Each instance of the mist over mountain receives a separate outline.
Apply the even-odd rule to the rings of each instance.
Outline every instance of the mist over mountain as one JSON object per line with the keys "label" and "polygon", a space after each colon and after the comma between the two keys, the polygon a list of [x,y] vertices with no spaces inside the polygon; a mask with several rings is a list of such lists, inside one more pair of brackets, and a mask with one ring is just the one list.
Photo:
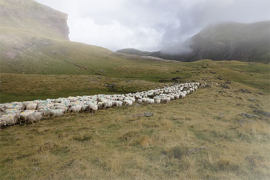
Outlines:
{"label": "mist over mountain", "polygon": [[[202,59],[223,60],[255,61],[258,62],[270,62],[270,21],[265,21],[263,22],[259,22],[247,24],[230,22],[215,24],[210,25],[197,34],[192,37],[183,43],[155,52],[148,52],[147,56],[153,56],[166,59],[176,60],[188,62]],[[116,52],[131,54],[129,49],[123,49]],[[138,51],[136,55],[140,55],[141,51]]]}

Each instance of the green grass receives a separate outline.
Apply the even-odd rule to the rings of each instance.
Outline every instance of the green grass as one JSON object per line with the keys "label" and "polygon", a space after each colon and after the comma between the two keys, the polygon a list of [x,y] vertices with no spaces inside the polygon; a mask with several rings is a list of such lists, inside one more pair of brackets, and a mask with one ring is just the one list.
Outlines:
{"label": "green grass", "polygon": [[[85,75],[78,75],[57,74],[53,75],[39,74],[26,74],[0,73],[1,89],[0,97],[1,102],[9,102],[17,100],[26,100],[41,99],[72,96],[80,95],[84,95],[116,93],[125,93],[150,89],[160,87],[169,82],[177,82],[172,80],[174,78],[178,78],[177,81],[180,82],[197,81],[204,82],[213,81],[218,83],[223,81],[227,82],[239,83],[248,87],[256,88],[258,92],[269,93],[270,87],[269,75],[270,65],[257,63],[251,65],[248,63],[234,61],[226,62],[219,62],[208,60],[202,60],[197,62],[187,63],[171,63],[144,61],[143,62],[134,60],[127,59],[118,61],[122,61],[121,65],[115,67],[112,63],[112,68],[100,67],[101,70],[100,75],[93,75],[89,74]],[[117,84],[116,87],[112,92],[105,86],[113,83]],[[93,64],[101,65],[99,62],[93,61]]]}
{"label": "green grass", "polygon": [[[38,123],[4,128],[0,133],[0,176],[6,179],[148,179],[269,179],[270,157],[270,133],[269,125],[270,119],[262,113],[258,114],[255,112],[269,112],[269,64],[252,64],[234,61],[227,62],[206,60],[190,63],[176,63],[144,61],[115,56],[114,63],[122,61],[120,65],[109,68],[107,64],[100,68],[104,70],[103,75],[82,74],[73,74],[69,75],[60,73],[51,75],[41,74],[28,74],[0,73],[1,89],[1,102],[6,102],[96,94],[123,93],[145,90],[163,86],[165,81],[170,81],[174,77],[180,77],[179,82],[197,81],[211,85],[211,88],[201,89],[185,98],[165,104],[144,105],[127,108],[116,108],[99,111],[93,114],[66,115],[62,117],[52,119],[48,118]],[[151,111],[155,115],[150,118],[132,116]],[[251,119],[243,117],[242,113],[256,114],[260,117]],[[109,91],[105,84],[116,84],[115,92]],[[93,65],[102,66],[100,62],[93,60]],[[243,93],[239,89],[246,89],[252,93]],[[222,84],[227,84],[229,89],[221,87]]]}
{"label": "green grass", "polygon": [[[224,89],[213,84],[211,88],[200,89],[184,99],[177,100],[166,104],[142,105],[137,107],[108,109],[99,111],[94,114],[67,115],[63,117],[51,119],[46,119],[38,123],[26,125],[19,125],[3,129],[0,134],[0,157],[1,177],[5,179],[137,179],[143,178],[148,179],[268,179],[270,176],[269,172],[270,150],[269,117],[261,116],[257,119],[249,119],[241,124],[241,113],[253,113],[252,105],[258,105],[259,108],[267,111],[270,107],[268,101],[269,95],[257,95],[255,88],[249,88],[252,93],[234,93],[240,88],[247,87],[238,83],[232,83],[229,89],[225,89],[226,93],[221,93]],[[152,118],[143,117],[133,117],[132,115],[151,111],[155,114]],[[247,101],[252,98],[256,98],[257,102]]]}

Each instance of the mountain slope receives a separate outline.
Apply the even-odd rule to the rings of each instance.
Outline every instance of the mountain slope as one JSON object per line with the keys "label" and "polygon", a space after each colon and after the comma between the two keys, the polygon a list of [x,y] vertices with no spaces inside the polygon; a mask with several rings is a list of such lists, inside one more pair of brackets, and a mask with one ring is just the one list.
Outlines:
{"label": "mountain slope", "polygon": [[125,59],[115,56],[113,52],[101,47],[93,46],[74,42],[70,42],[68,37],[69,31],[67,24],[67,14],[60,12],[38,3],[33,0],[0,0],[0,72],[3,73],[15,73],[38,74],[95,74],[99,69],[114,68],[115,63],[116,64],[122,63]]}
{"label": "mountain slope", "polygon": [[[43,36],[50,38],[65,39],[69,39],[68,34],[69,36],[69,29],[67,25],[67,14],[58,11],[44,5],[38,3],[33,0],[1,0],[0,5],[0,18],[1,28],[7,28],[14,31],[21,29],[26,29],[30,30],[33,34]],[[3,33],[1,29],[1,34]]]}
{"label": "mountain slope", "polygon": [[[270,62],[270,21],[265,22],[260,22],[248,24],[234,23],[233,22],[211,25],[206,28],[191,38],[185,43],[190,44],[191,52],[183,54],[176,52],[173,54],[169,54],[164,50],[147,54],[150,56],[154,56],[166,59],[171,59],[183,61],[187,62],[194,61],[202,59],[225,60],[253,61],[258,62]],[[117,52],[128,53],[130,52],[124,49]],[[139,51],[136,55],[140,55]]]}

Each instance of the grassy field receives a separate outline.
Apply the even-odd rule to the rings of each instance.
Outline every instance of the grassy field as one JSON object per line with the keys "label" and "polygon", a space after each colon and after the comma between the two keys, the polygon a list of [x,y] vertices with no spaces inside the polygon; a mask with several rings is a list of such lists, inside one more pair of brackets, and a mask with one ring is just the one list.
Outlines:
{"label": "grassy field", "polygon": [[[98,75],[91,73],[85,75],[81,75],[62,73],[49,75],[43,74],[36,74],[0,73],[0,83],[1,87],[0,98],[0,102],[7,102],[28,100],[41,99],[82,95],[87,95],[101,93],[124,93],[152,89],[164,85],[164,83],[183,82],[195,81],[208,82],[210,78],[215,79],[212,81],[237,82],[247,86],[253,87],[268,94],[270,91],[270,65],[258,63],[254,64],[234,61],[227,62],[223,61],[218,62],[209,60],[203,60],[190,63],[150,61],[141,61],[137,59],[127,59],[115,57],[115,63],[119,62],[119,65],[109,64],[110,68],[101,67]],[[102,66],[102,63],[95,61],[91,63],[95,66]],[[109,84],[115,84],[115,89],[108,89]]]}
{"label": "grassy field", "polygon": [[[270,119],[262,112],[269,110],[269,95],[257,94],[258,90],[233,81],[228,90],[212,84],[211,88],[200,89],[186,98],[174,101],[167,104],[151,105],[144,105],[127,108],[117,108],[99,111],[94,114],[67,115],[61,118],[47,119],[35,124],[19,125],[3,129],[0,133],[0,160],[0,176],[4,179],[270,179],[270,157]],[[136,115],[148,112],[154,113],[154,117],[138,117]],[[245,88],[252,93],[242,93],[238,88]],[[249,119],[243,113],[256,115]]]}
{"label": "grassy field", "polygon": [[[103,93],[116,93],[129,92],[155,88],[171,82],[173,77],[178,77],[179,82],[194,81],[205,82],[212,86],[208,88],[202,88],[183,99],[173,101],[167,104],[133,106],[128,108],[116,108],[98,111],[94,115],[85,113],[44,120],[39,123],[18,125],[0,130],[0,177],[6,179],[169,179],[270,179],[270,137],[269,68],[268,64],[251,64],[234,61],[228,62],[216,62],[209,60],[205,60],[192,63],[172,63],[140,61],[127,59],[126,62],[100,75],[67,75],[63,74],[53,75],[1,73],[1,100],[6,101],[22,100],[63,96]],[[117,88],[111,91],[105,85],[115,83]],[[153,117],[139,116],[146,112],[154,113]]]}

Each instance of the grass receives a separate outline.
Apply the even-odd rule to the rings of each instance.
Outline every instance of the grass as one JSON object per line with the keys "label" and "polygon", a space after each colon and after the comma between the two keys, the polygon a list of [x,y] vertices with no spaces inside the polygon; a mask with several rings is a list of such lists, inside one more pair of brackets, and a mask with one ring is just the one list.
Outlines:
{"label": "grass", "polygon": [[[63,74],[53,75],[1,73],[1,101],[10,101],[76,95],[104,93],[119,93],[146,90],[164,85],[164,79],[172,83],[171,77],[180,77],[179,81],[195,81],[205,82],[212,87],[200,89],[186,98],[174,101],[167,104],[160,104],[135,106],[127,108],[116,108],[98,111],[94,114],[67,115],[63,117],[43,120],[39,123],[9,127],[0,130],[0,168],[0,176],[6,179],[269,179],[270,159],[270,120],[266,112],[270,110],[269,97],[269,83],[268,74],[269,64],[252,64],[234,61],[228,62],[216,62],[209,60],[204,60],[192,63],[172,63],[154,62],[126,59],[125,63],[101,75],[67,75]],[[155,113],[153,117],[132,116],[147,112]],[[108,91],[106,84],[116,83],[115,91]],[[259,116],[256,118],[246,118],[243,113]],[[143,73],[143,68],[151,69]],[[227,84],[228,88],[224,88],[221,84]]]}
{"label": "grass", "polygon": [[[240,88],[246,87],[237,83],[223,93],[224,88],[214,85],[210,88],[201,89],[184,99],[173,101],[167,104],[144,105],[127,108],[117,108],[99,111],[94,114],[88,114],[68,115],[63,117],[43,120],[39,123],[11,127],[2,129],[0,141],[1,166],[0,176],[5,179],[143,179],[266,179],[270,178],[269,170],[270,166],[270,133],[269,118],[264,116],[254,119],[247,119],[241,124],[242,117],[241,113],[253,113],[252,105],[257,106],[261,109],[266,110],[270,108],[268,101],[269,95],[257,95],[255,88],[250,88],[252,93],[234,93]],[[146,112],[153,112],[154,116],[149,118],[131,116]],[[257,98],[257,102],[247,101],[252,98]]]}
{"label": "grass", "polygon": [[[233,61],[228,62],[222,61],[218,62],[209,60],[205,60],[189,63],[178,63],[170,62],[170,63],[134,60],[128,59],[116,59],[114,63],[121,62],[121,65],[117,66],[111,64],[111,69],[101,68],[100,75],[87,74],[83,75],[69,74],[53,74],[49,75],[43,74],[36,74],[0,73],[1,88],[0,97],[0,102],[5,102],[52,98],[82,95],[88,95],[100,93],[108,94],[111,93],[124,93],[137,91],[141,91],[154,88],[159,87],[169,82],[183,82],[194,81],[223,83],[227,82],[243,84],[247,88],[254,87],[259,92],[263,92],[268,94],[270,89],[270,83],[269,79],[270,65],[258,63],[252,65],[248,63]],[[115,83],[115,89],[108,89],[108,85]],[[100,65],[99,62],[94,61],[91,63]]]}

